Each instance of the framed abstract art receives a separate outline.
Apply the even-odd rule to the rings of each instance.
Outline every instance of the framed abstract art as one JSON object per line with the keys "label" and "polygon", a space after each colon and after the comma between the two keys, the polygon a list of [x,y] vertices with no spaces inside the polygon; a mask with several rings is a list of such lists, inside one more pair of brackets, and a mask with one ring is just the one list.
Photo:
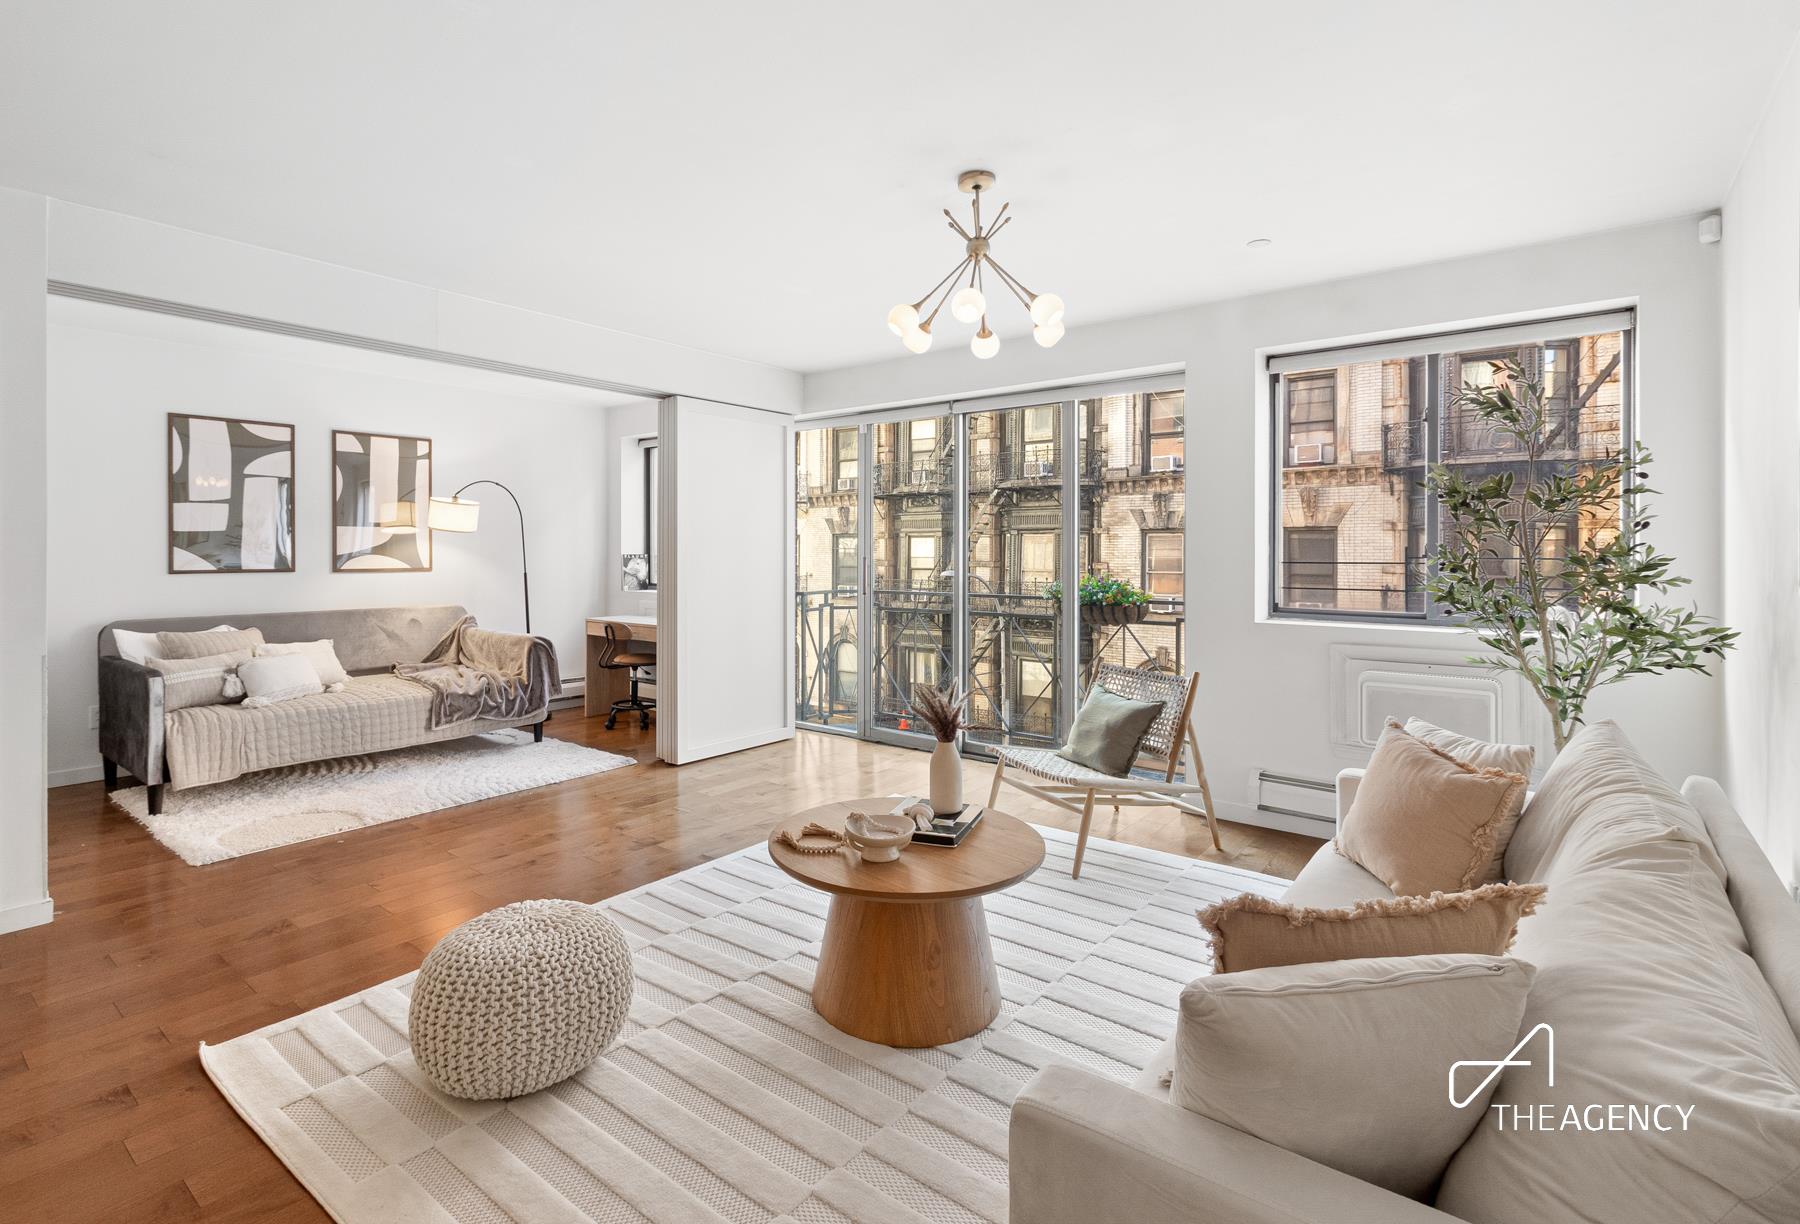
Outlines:
{"label": "framed abstract art", "polygon": [[333,524],[333,570],[340,572],[423,572],[432,569],[432,539],[428,519],[431,490],[431,439],[336,429],[332,434]]}
{"label": "framed abstract art", "polygon": [[168,565],[170,574],[207,573],[293,572],[295,553],[294,472],[294,425],[170,412],[168,416]]}

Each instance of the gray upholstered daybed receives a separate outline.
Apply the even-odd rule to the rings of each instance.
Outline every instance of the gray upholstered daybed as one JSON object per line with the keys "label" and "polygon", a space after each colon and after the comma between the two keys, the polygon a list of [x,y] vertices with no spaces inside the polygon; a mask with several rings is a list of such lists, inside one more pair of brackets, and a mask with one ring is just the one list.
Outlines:
{"label": "gray upholstered daybed", "polygon": [[[147,785],[150,813],[160,813],[165,784],[181,790],[227,780],[255,771],[442,741],[502,728],[531,725],[540,740],[549,701],[515,719],[474,718],[432,726],[433,690],[392,673],[396,663],[421,663],[467,614],[461,606],[436,606],[242,614],[123,620],[107,624],[98,635],[99,741],[108,791],[117,787],[122,773]],[[211,704],[164,711],[164,675],[120,656],[115,629],[145,633],[205,631],[224,623],[238,629],[259,629],[270,644],[330,639],[349,679],[341,692],[323,692],[253,709],[240,704]],[[529,651],[549,651],[550,697],[560,691],[553,645],[535,637]]]}

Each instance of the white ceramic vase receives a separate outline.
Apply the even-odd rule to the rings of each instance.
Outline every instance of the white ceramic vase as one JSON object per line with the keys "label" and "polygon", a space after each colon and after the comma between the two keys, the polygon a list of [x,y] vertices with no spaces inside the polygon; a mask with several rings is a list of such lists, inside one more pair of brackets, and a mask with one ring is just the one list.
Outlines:
{"label": "white ceramic vase", "polygon": [[929,800],[935,815],[946,816],[958,813],[963,808],[961,762],[960,755],[954,743],[940,741],[934,746],[930,764]]}

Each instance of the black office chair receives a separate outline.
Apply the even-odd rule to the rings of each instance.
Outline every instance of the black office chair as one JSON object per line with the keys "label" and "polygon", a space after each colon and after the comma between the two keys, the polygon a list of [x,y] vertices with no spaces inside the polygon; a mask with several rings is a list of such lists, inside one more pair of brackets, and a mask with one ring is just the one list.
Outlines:
{"label": "black office chair", "polygon": [[[656,655],[631,652],[631,638],[620,636],[616,625],[607,622],[604,626],[605,640],[599,654],[598,663],[601,668],[628,671],[630,683],[630,697],[612,703],[605,724],[607,730],[615,729],[618,714],[622,711],[635,712],[639,715],[640,729],[649,729],[650,713],[655,707],[655,700],[640,697],[639,684],[645,681],[644,672],[655,667]],[[652,676],[647,682],[655,683]]]}

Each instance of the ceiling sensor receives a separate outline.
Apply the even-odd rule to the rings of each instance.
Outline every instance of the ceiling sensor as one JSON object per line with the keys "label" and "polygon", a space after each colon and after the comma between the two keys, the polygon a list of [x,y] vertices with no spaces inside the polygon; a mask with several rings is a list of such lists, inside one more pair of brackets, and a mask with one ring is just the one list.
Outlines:
{"label": "ceiling sensor", "polygon": [[1264,237],[1250,239],[1246,244],[1247,248],[1256,249],[1264,248],[1272,245],[1273,239]]}

